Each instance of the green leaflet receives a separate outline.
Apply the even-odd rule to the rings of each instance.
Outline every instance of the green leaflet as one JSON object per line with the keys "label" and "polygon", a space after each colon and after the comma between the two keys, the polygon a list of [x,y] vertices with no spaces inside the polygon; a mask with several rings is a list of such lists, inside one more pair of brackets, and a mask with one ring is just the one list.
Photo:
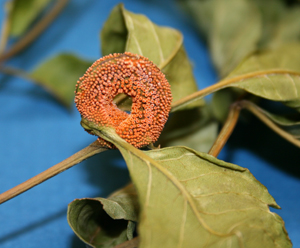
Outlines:
{"label": "green leaflet", "polygon": [[281,102],[290,107],[300,111],[300,58],[298,55],[300,51],[300,43],[292,43],[290,44],[286,44],[277,49],[254,53],[246,59],[233,71],[225,78],[217,83],[198,92],[189,97],[180,101],[175,108],[194,100],[228,87],[235,87],[246,91],[260,97],[275,101]]}
{"label": "green leaflet", "polygon": [[162,147],[175,146],[186,146],[198,151],[204,152],[208,152],[213,144],[217,136],[218,130],[218,124],[213,118],[210,111],[210,105],[206,105],[200,108],[189,109],[182,111],[178,111],[171,114],[167,123],[159,139],[156,143],[156,146],[161,145]]}
{"label": "green leaflet", "polygon": [[138,193],[141,209],[139,226],[140,248],[147,247],[162,247],[166,248],[183,247],[195,248],[204,247],[292,247],[291,243],[284,228],[284,223],[279,216],[269,211],[268,206],[279,207],[265,187],[257,181],[247,169],[221,161],[204,153],[200,153],[185,147],[175,147],[143,152],[135,148],[120,138],[112,129],[95,127],[94,133],[115,144],[121,152],[128,166],[134,184]]}
{"label": "green leaflet", "polygon": [[14,0],[8,4],[12,4],[9,6],[10,10],[9,15],[11,25],[10,28],[10,32],[11,36],[15,37],[19,37],[20,36],[25,32],[26,32],[29,27],[32,23],[40,14],[52,0]]}
{"label": "green leaflet", "polygon": [[[118,4],[112,11],[101,32],[102,50],[102,56],[112,53],[122,53],[126,51],[142,55],[148,58],[158,66],[166,76],[171,86],[173,101],[175,101],[196,91],[197,91],[197,86],[192,72],[192,68],[183,46],[183,38],[181,33],[174,29],[159,26],[151,22],[146,16],[139,14],[135,14],[126,10],[122,4]],[[190,107],[204,105],[202,100],[187,106]]]}
{"label": "green leaflet", "polygon": [[229,87],[235,87],[246,91],[260,97],[275,101],[281,102],[290,107],[300,111],[300,58],[298,55],[300,52],[300,43],[283,44],[280,48],[255,53],[247,58],[233,71],[226,78],[211,86],[197,92],[187,99],[182,99],[175,108],[182,105],[199,98],[203,98],[204,96]]}
{"label": "green leaflet", "polygon": [[64,53],[55,56],[46,61],[45,61],[36,68],[30,74],[37,83],[40,84],[48,90],[62,103],[66,106],[70,108],[72,106],[74,98],[74,91],[76,83],[79,77],[81,77],[89,66],[93,63],[92,62],[84,60],[72,54]]}
{"label": "green leaflet", "polygon": [[231,81],[230,86],[241,88],[255,95],[271,100],[285,102],[293,102],[295,105],[300,99],[300,59],[298,55],[300,52],[300,43],[293,43],[284,45],[277,49],[253,54],[246,59],[233,71],[229,75],[225,80]]}
{"label": "green leaflet", "polygon": [[109,196],[108,198],[88,198],[78,199],[69,204],[67,217],[69,224],[77,236],[84,242],[92,247],[101,248],[111,248],[117,245],[133,238],[133,233],[135,230],[135,226],[134,222],[136,222],[138,218],[138,207],[137,194],[132,184],[131,184],[117,191]]}

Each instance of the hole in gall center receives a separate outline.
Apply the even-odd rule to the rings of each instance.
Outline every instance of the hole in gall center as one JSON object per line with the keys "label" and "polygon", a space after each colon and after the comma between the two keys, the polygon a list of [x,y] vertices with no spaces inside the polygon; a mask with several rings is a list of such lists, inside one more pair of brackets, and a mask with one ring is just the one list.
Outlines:
{"label": "hole in gall center", "polygon": [[127,112],[129,115],[131,112],[132,102],[132,98],[129,96],[123,93],[121,93],[117,95],[113,100],[113,101],[118,107],[120,109],[123,111]]}

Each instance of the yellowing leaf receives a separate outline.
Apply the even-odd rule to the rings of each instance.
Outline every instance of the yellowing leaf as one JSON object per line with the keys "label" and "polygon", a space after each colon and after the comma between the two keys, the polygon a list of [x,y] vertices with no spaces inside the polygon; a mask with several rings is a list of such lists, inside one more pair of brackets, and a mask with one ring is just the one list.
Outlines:
{"label": "yellowing leaf", "polygon": [[75,233],[80,239],[91,247],[102,248],[112,248],[117,245],[133,238],[133,233],[135,230],[135,226],[134,222],[136,222],[138,218],[138,210],[139,208],[137,198],[137,194],[132,184],[131,184],[112,194],[107,198],[91,198],[77,199],[70,203],[68,209],[68,216],[67,216],[69,224]]}
{"label": "yellowing leaf", "polygon": [[79,77],[81,77],[87,69],[93,62],[86,61],[72,54],[63,53],[55,56],[46,61],[41,64],[36,68],[31,73],[32,78],[39,83],[48,90],[63,104],[68,107],[72,106],[74,98],[74,92],[76,83]]}
{"label": "yellowing leaf", "polygon": [[[158,26],[149,20],[146,16],[139,14],[135,14],[127,10],[120,4],[113,9],[101,32],[102,50],[102,55],[106,55],[112,53],[122,53],[126,51],[141,55],[147,57],[159,67],[166,76],[171,86],[173,101],[175,101],[196,91],[197,91],[197,86],[192,72],[192,68],[183,46],[183,38],[180,32],[171,28]],[[203,105],[203,101],[197,101],[188,107]]]}
{"label": "yellowing leaf", "polygon": [[209,155],[184,147],[174,147],[143,152],[135,148],[117,136],[112,129],[95,127],[93,132],[115,144],[121,152],[128,166],[134,184],[137,190],[141,208],[139,228],[140,242],[139,247],[162,247],[166,248],[183,247],[195,248],[206,247],[292,247],[291,243],[284,228],[284,223],[279,216],[269,211],[269,206],[278,207],[276,203],[265,187],[259,183],[247,169],[221,161]]}

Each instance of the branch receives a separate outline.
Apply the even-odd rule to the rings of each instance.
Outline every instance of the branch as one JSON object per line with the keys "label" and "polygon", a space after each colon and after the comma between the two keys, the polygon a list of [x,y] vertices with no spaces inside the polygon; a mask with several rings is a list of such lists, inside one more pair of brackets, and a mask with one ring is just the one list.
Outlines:
{"label": "branch", "polygon": [[0,204],[1,204],[22,193],[41,183],[62,172],[90,157],[101,152],[105,151],[106,149],[99,146],[97,140],[91,144],[85,148],[84,148],[63,161],[53,166],[39,174],[7,191],[1,194],[0,195]]}
{"label": "branch", "polygon": [[0,63],[1,63],[7,60],[18,53],[26,47],[36,39],[51,23],[61,11],[65,6],[67,4],[68,0],[57,0],[55,5],[53,7],[36,25],[21,39],[17,42],[6,52],[0,56]]}

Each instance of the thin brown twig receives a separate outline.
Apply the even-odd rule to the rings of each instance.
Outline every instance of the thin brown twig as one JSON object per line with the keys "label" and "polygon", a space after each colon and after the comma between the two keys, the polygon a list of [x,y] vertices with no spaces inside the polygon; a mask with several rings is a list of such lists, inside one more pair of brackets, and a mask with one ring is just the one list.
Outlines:
{"label": "thin brown twig", "polygon": [[53,7],[36,25],[22,38],[17,42],[6,52],[0,56],[0,63],[1,63],[7,60],[18,53],[26,47],[36,39],[51,23],[66,5],[68,1],[69,0],[57,0],[55,5]]}
{"label": "thin brown twig", "polygon": [[208,153],[209,154],[213,156],[217,157],[220,152],[228,140],[232,133],[237,123],[241,109],[240,105],[238,103],[234,103],[231,107],[227,118],[218,136],[213,145]]}
{"label": "thin brown twig", "polygon": [[14,76],[31,81],[36,84],[40,85],[44,85],[40,82],[39,82],[31,76],[25,71],[14,67],[8,66],[0,66],[0,72],[1,72],[8,75]]}
{"label": "thin brown twig", "polygon": [[1,204],[22,193],[41,183],[54,176],[66,170],[88,158],[96,154],[106,150],[106,149],[99,146],[97,140],[91,144],[68,158],[37,175],[22,183],[16,186],[1,194],[0,195],[0,204]]}

